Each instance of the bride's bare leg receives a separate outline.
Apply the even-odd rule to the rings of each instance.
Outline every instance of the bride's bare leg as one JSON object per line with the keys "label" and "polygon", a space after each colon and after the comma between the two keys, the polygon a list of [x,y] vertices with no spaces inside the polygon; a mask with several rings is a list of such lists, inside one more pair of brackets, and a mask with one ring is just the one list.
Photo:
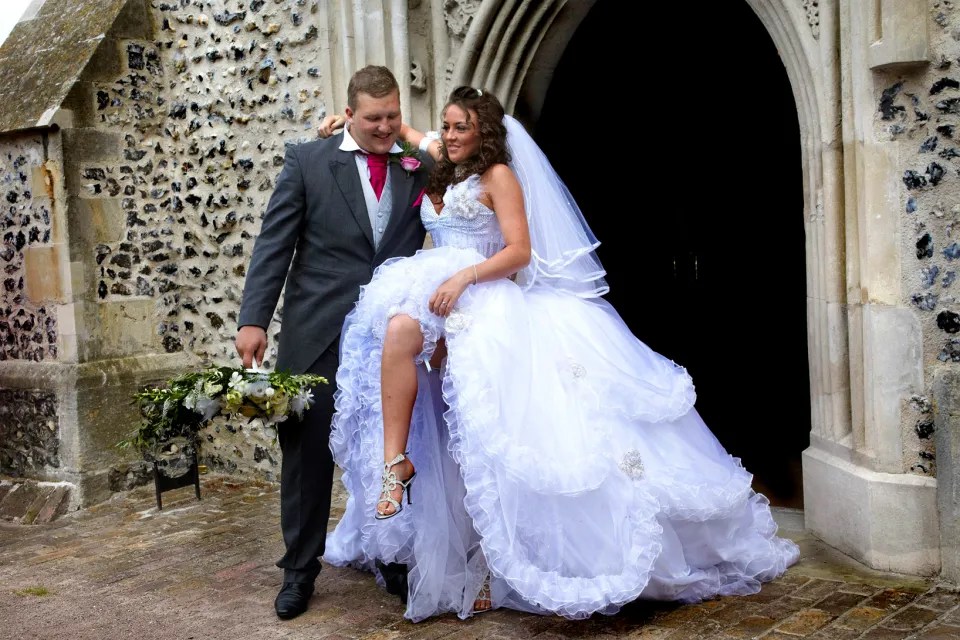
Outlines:
{"label": "bride's bare leg", "polygon": [[[423,336],[418,321],[406,315],[397,315],[389,321],[384,341],[381,365],[381,396],[384,426],[384,458],[385,464],[405,451],[418,386],[415,358],[423,349]],[[415,470],[412,463],[405,459],[391,468],[402,482],[411,477]],[[395,506],[386,502],[379,502],[377,508],[380,515],[389,515],[395,512]],[[403,487],[397,486],[391,492],[391,497],[399,502],[403,495]]]}

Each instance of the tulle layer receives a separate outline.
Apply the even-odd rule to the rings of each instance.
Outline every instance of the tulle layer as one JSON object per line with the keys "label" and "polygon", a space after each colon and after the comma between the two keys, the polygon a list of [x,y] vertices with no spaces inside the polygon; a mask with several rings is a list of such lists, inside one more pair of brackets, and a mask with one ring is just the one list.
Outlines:
{"label": "tulle layer", "polygon": [[[349,493],[346,513],[327,541],[326,562],[373,570],[375,560],[408,564],[410,591],[406,616],[415,621],[450,610],[467,617],[482,579],[489,569],[494,605],[577,618],[612,612],[635,598],[695,601],[716,595],[753,593],[798,559],[794,543],[778,538],[766,499],[750,490],[751,475],[721,447],[693,408],[695,393],[687,372],[639,342],[607,303],[535,287],[525,292],[508,280],[471,286],[446,321],[427,310],[428,297],[449,275],[482,259],[474,250],[438,248],[381,266],[344,326],[331,447]],[[419,391],[407,447],[417,470],[409,503],[398,516],[381,522],[374,519],[383,456],[379,369],[383,337],[390,317],[403,313],[419,321],[425,337],[423,361],[445,337],[449,354],[441,371],[418,367]]]}

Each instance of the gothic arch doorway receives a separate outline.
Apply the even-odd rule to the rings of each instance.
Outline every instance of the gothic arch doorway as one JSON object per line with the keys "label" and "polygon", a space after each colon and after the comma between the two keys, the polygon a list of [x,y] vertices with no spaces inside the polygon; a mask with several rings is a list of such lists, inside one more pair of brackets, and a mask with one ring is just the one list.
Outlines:
{"label": "gothic arch doorway", "polygon": [[[803,216],[803,178],[797,106],[784,65],[766,29],[746,2],[708,3],[690,15],[684,8],[630,9],[612,0],[597,0],[573,33],[557,64],[541,105],[526,106],[522,91],[515,108],[519,117],[527,113],[536,136],[577,199],[602,244],[599,253],[607,269],[612,290],[607,297],[642,341],[688,368],[698,388],[698,410],[725,447],[755,474],[755,487],[779,506],[803,507],[800,453],[808,446],[811,427],[810,375],[808,370],[806,264]],[[702,65],[679,70],[667,51],[654,52],[637,31],[639,24],[658,24],[684,30],[675,46],[696,46],[703,52]]]}

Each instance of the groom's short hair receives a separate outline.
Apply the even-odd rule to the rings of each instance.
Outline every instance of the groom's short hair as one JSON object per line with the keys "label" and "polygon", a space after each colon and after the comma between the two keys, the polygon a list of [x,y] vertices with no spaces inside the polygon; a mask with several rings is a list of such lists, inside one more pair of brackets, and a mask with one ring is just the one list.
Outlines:
{"label": "groom's short hair", "polygon": [[369,65],[360,69],[353,74],[348,85],[348,96],[347,104],[352,109],[356,109],[357,97],[359,93],[364,93],[374,98],[382,98],[395,91],[399,92],[399,86],[392,72],[385,66]]}

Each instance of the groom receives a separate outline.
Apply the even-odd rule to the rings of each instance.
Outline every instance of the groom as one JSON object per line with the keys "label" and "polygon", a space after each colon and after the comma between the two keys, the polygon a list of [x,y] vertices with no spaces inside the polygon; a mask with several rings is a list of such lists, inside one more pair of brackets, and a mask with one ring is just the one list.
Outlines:
{"label": "groom", "polygon": [[274,604],[279,618],[290,619],[305,611],[319,572],[329,517],[334,464],[328,442],[334,405],[339,336],[344,319],[357,301],[360,287],[368,283],[375,268],[390,257],[411,255],[423,246],[425,232],[419,217],[419,197],[429,173],[407,160],[401,167],[397,139],[402,124],[398,82],[388,68],[370,65],[355,72],[349,83],[346,113],[348,125],[344,132],[330,138],[287,147],[284,164],[266,211],[247,272],[235,343],[245,367],[263,361],[267,343],[266,331],[284,286],[283,317],[275,368],[297,374],[308,372],[325,376],[330,382],[314,389],[316,401],[300,421],[288,421],[278,428],[282,456],[281,483],[281,526],[286,552],[276,565],[284,570],[283,584]]}

